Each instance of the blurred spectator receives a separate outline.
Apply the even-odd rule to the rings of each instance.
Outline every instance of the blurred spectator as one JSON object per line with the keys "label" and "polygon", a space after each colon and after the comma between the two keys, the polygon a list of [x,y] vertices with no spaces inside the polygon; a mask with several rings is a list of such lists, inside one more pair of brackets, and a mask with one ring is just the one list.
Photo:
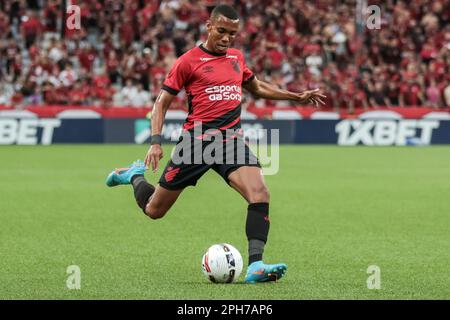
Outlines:
{"label": "blurred spectator", "polygon": [[132,103],[133,97],[137,95],[138,91],[138,90],[134,84],[132,79],[127,79],[126,84],[127,85],[121,89],[120,93],[120,97],[121,101],[120,105],[124,106],[128,106],[132,105]]}
{"label": "blurred spectator", "polygon": [[307,56],[305,60],[305,63],[308,68],[310,73],[314,75],[319,76],[321,75],[321,70],[323,66],[323,60],[320,54],[319,55],[320,47],[318,46],[314,48],[314,49],[311,53],[311,55]]}
{"label": "blurred spectator", "polygon": [[134,107],[150,107],[151,100],[151,96],[149,92],[143,89],[143,85],[140,83],[138,83],[137,88],[137,92],[133,95],[131,97],[131,105]]}
{"label": "blurred spectator", "polygon": [[4,81],[0,81],[0,105],[8,105],[11,103],[11,99],[14,93],[14,89],[12,85],[11,84]]}
{"label": "blurred spectator", "polygon": [[69,100],[68,103],[72,105],[85,105],[88,100],[89,96],[89,88],[80,80],[76,80],[74,84],[69,88],[68,92],[68,96]]}
{"label": "blurred spectator", "polygon": [[390,81],[386,89],[386,97],[388,102],[387,105],[396,107],[397,106],[399,105],[399,95],[400,93],[398,85],[395,81]]}
{"label": "blurred spectator", "polygon": [[390,105],[389,104],[389,100],[387,96],[387,91],[384,87],[384,84],[380,82],[376,82],[375,85],[370,84],[369,87],[369,102],[371,107],[386,106]]}
{"label": "blurred spectator", "polygon": [[41,35],[43,31],[44,27],[41,22],[41,20],[36,13],[30,10],[27,10],[27,13],[21,17],[21,28],[22,34],[24,38],[26,48],[30,48],[30,47],[37,39]]}
{"label": "blurred spectator", "polygon": [[447,85],[444,90],[444,95],[445,105],[446,107],[450,107],[450,78],[447,82]]}
{"label": "blurred spectator", "polygon": [[441,103],[440,99],[441,95],[441,93],[438,87],[434,78],[431,78],[430,83],[426,90],[426,94],[427,102],[426,101],[427,106],[430,106],[434,108],[438,108],[439,107]]}
{"label": "blurred spectator", "polygon": [[61,71],[58,78],[61,83],[61,85],[66,87],[70,87],[77,81],[78,77],[77,73],[74,70],[71,63],[67,63],[63,71]]}
{"label": "blurred spectator", "polygon": [[400,106],[418,106],[422,105],[425,101],[422,89],[421,91],[421,86],[418,82],[411,78],[408,81],[400,86],[400,94],[399,98]]}

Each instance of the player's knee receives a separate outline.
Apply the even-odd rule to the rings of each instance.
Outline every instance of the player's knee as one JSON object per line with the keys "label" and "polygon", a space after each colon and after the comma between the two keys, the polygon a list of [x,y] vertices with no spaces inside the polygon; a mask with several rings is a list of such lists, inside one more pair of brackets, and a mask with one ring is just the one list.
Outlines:
{"label": "player's knee", "polygon": [[269,203],[270,201],[270,193],[266,185],[261,185],[251,189],[248,199],[250,203],[262,203],[260,202]]}
{"label": "player's knee", "polygon": [[148,204],[146,208],[145,213],[148,217],[154,220],[163,218],[167,211],[168,210],[164,210],[161,208]]}
{"label": "player's knee", "polygon": [[160,219],[164,217],[165,213],[164,211],[164,213],[160,211],[146,211],[146,215],[150,218],[154,220]]}
{"label": "player's knee", "polygon": [[155,220],[160,219],[164,217],[164,214],[152,213],[154,214],[149,213],[151,214],[147,214],[149,215],[147,216],[153,220]]}

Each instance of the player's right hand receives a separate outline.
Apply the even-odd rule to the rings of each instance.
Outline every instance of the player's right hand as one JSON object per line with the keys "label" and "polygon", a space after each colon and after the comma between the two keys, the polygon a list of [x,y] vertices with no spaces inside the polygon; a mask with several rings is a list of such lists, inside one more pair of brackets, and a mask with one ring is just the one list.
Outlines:
{"label": "player's right hand", "polygon": [[161,145],[157,144],[153,144],[150,148],[147,153],[145,159],[145,165],[149,168],[151,164],[152,171],[155,172],[158,170],[159,161],[163,156],[163,151]]}

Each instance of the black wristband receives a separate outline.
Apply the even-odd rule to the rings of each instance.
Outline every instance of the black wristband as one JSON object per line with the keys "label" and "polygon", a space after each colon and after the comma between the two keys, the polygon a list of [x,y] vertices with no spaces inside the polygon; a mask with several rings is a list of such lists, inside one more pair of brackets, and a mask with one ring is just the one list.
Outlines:
{"label": "black wristband", "polygon": [[162,139],[161,135],[157,134],[156,135],[152,135],[151,138],[151,145],[157,144],[161,145],[162,141]]}

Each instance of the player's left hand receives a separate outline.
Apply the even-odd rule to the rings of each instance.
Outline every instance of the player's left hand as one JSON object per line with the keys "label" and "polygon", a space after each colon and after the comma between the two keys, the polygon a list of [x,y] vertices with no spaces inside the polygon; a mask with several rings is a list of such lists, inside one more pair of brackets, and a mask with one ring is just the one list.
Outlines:
{"label": "player's left hand", "polygon": [[314,107],[319,107],[321,105],[325,105],[325,102],[321,99],[325,99],[327,98],[323,93],[321,89],[318,88],[313,90],[308,90],[297,94],[297,101],[298,101],[302,104],[313,104],[316,106]]}
{"label": "player's left hand", "polygon": [[159,162],[163,157],[163,150],[160,144],[155,144],[151,146],[146,155],[144,163],[145,163],[146,167],[150,167],[151,166],[153,172],[155,173],[158,169]]}

